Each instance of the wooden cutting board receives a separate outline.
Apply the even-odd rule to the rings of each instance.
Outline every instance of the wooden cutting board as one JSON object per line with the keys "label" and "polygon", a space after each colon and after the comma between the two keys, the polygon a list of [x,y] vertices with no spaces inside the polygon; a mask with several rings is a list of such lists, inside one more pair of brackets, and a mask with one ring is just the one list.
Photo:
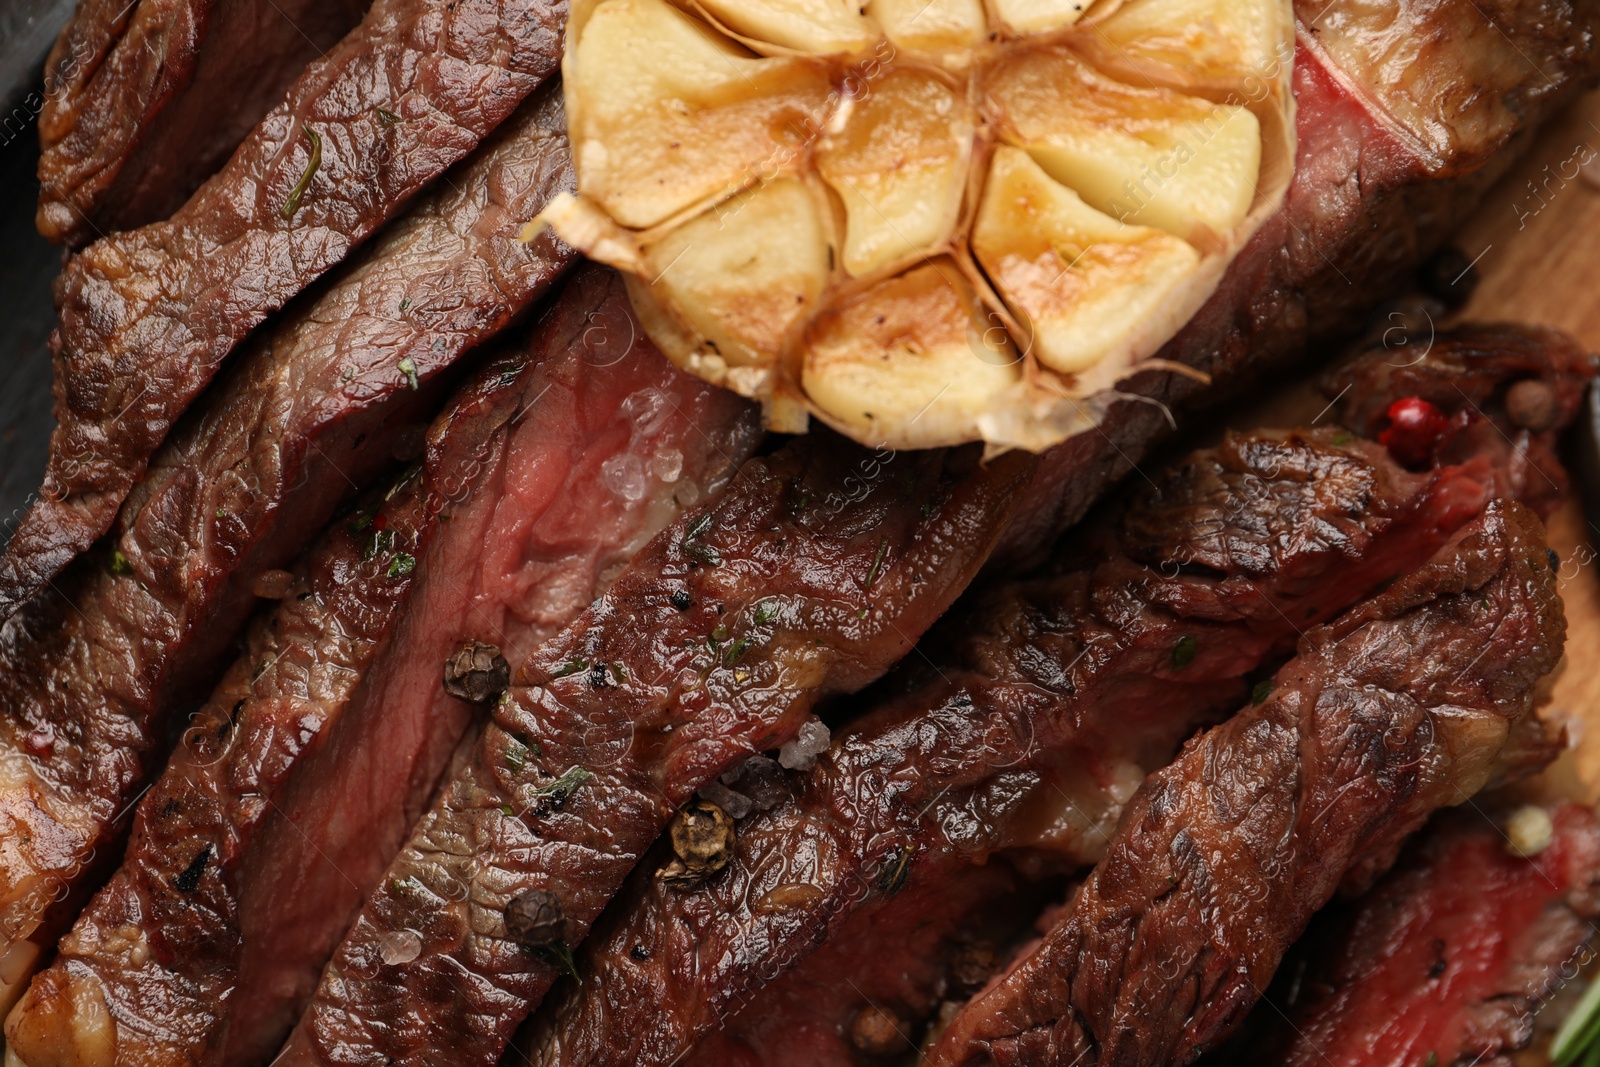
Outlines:
{"label": "wooden cutting board", "polygon": [[[1481,282],[1461,316],[1478,320],[1514,320],[1564,329],[1593,351],[1600,352],[1600,91],[1581,99],[1541,137],[1533,152],[1496,190],[1455,242],[1465,255],[1475,258]],[[1575,492],[1550,523],[1551,542],[1562,558],[1560,581],[1569,621],[1567,655],[1554,680],[1553,696],[1542,714],[1566,724],[1575,747],[1536,784],[1546,796],[1568,795],[1592,804],[1600,800],[1600,558],[1593,547],[1600,543],[1600,512],[1587,516]]]}

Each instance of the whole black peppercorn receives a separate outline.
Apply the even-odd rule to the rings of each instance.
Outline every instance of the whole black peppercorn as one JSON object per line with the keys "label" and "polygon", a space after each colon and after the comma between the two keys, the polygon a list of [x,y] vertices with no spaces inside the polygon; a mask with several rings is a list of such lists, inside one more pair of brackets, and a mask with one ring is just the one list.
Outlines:
{"label": "whole black peppercorn", "polygon": [[496,646],[469,640],[446,663],[444,673],[444,688],[450,695],[475,703],[486,703],[498,697],[508,687],[510,676],[509,665]]}
{"label": "whole black peppercorn", "polygon": [[547,947],[564,941],[564,916],[561,902],[555,895],[541,889],[528,889],[511,899],[503,912],[507,930],[511,937],[524,946],[531,948]]}
{"label": "whole black peppercorn", "polygon": [[672,884],[692,885],[721,871],[732,859],[736,842],[734,820],[718,805],[702,798],[697,798],[678,812],[669,828],[669,836],[676,858],[659,872],[659,877]]}

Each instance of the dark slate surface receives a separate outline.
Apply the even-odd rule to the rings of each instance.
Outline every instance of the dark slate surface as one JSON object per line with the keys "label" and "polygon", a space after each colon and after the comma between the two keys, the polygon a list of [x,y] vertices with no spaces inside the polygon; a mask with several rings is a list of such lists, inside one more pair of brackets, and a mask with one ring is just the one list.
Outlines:
{"label": "dark slate surface", "polygon": [[38,156],[36,117],[41,100],[38,80],[44,53],[71,4],[38,0],[0,0],[0,163],[0,520],[0,544],[8,537],[12,521],[41,480],[51,426],[50,369],[46,341],[55,322],[50,291],[60,263],[59,252],[36,233],[32,222],[39,191],[35,175]]}

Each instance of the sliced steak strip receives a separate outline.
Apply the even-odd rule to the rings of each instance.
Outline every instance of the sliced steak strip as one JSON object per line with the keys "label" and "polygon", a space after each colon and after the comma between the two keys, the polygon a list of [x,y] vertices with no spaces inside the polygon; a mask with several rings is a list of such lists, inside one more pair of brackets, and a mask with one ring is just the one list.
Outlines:
{"label": "sliced steak strip", "polygon": [[1539,519],[1522,504],[1498,500],[1427,565],[1333,622],[1307,632],[1267,699],[1189,743],[1176,762],[1148,778],[1129,804],[1105,857],[1037,950],[963,1009],[928,1056],[929,1064],[1164,1064],[1191,1060],[1227,1034],[1259,997],[1291,942],[1343,881],[1368,879],[1436,809],[1470,798],[1491,776],[1512,724],[1530,712],[1536,685],[1560,658],[1566,625]]}
{"label": "sliced steak strip", "polygon": [[1254,1011],[1240,1036],[1217,1051],[1216,1062],[1347,1067],[1434,1063],[1442,1067],[1509,1067],[1533,1036],[1534,1019],[1551,995],[1582,967],[1600,915],[1600,826],[1590,810],[1566,803],[1551,812],[1554,833],[1549,847],[1528,860],[1510,852],[1504,831],[1481,810],[1463,809],[1438,816],[1390,874],[1368,895],[1322,913],[1291,952],[1267,997],[1278,1007]]}
{"label": "sliced steak strip", "polygon": [[432,428],[425,465],[390,492],[381,507],[336,524],[285,601],[197,718],[162,777],[141,803],[124,865],[81,916],[52,967],[39,976],[9,1022],[9,1050],[28,1064],[102,1063],[264,1063],[282,1042],[349,920],[431,798],[452,751],[476,717],[471,703],[445,692],[445,665],[466,641],[493,644],[505,661],[518,663],[583,609],[629,556],[687,505],[719,490],[760,436],[755,414],[745,402],[674,369],[635,328],[619,278],[590,268],[572,282],[523,354],[498,360],[469,385]]}
{"label": "sliced steak strip", "polygon": [[0,1001],[9,1006],[27,977],[26,959],[53,945],[83,900],[73,890],[91,878],[90,857],[110,851],[124,827],[115,825],[164,751],[168,717],[190,699],[202,699],[253,604],[257,576],[290,560],[354,488],[390,463],[397,444],[414,454],[422,433],[407,420],[430,416],[442,372],[535,299],[570,262],[570,252],[552,243],[515,241],[526,214],[571,180],[559,95],[552,86],[537,97],[439,191],[398,222],[357,262],[253,342],[200,410],[193,413],[159,452],[122,513],[112,554],[80,560],[58,583],[61,591],[32,604],[0,630],[1,751],[0,821],[8,846],[0,856],[0,954],[17,953],[0,973]]}
{"label": "sliced steak strip", "polygon": [[[537,1063],[595,1064],[678,1063],[702,1034],[720,1032],[690,1058],[711,1065],[739,1053],[774,1062],[823,1052],[791,1039],[802,1032],[842,1054],[847,1021],[868,1000],[880,958],[851,951],[887,924],[961,932],[968,867],[1000,849],[1040,849],[1054,864],[1096,861],[1128,796],[1147,772],[1168,762],[1184,738],[1242,701],[1250,674],[1313,623],[1326,620],[1384,583],[1420,565],[1493,497],[1527,492],[1552,504],[1544,479],[1565,480],[1549,449],[1576,412],[1592,369],[1588,357],[1560,336],[1465,329],[1416,348],[1366,353],[1331,384],[1372,364],[1441,365],[1488,408],[1517,381],[1535,381],[1550,392],[1558,417],[1539,434],[1510,440],[1458,395],[1449,446],[1457,461],[1426,475],[1410,474],[1382,449],[1340,430],[1237,435],[1172,467],[1062,556],[1065,572],[1002,584],[937,628],[928,648],[939,670],[912,669],[929,677],[854,724],[809,774],[783,780],[775,806],[742,822],[728,873],[692,891],[636,875],[581,953],[582,987],[567,987],[533,1041]],[[932,1015],[949,953],[933,942],[931,959],[900,949],[901,977],[890,984],[896,1012],[913,1029]],[[909,874],[928,889],[917,895],[884,891]],[[801,997],[795,991],[831,983],[845,995]],[[1526,485],[1533,455],[1545,464],[1535,486]],[[757,991],[804,961],[797,974],[766,992]],[[1398,391],[1411,379],[1382,381]]]}
{"label": "sliced steak strip", "polygon": [[39,118],[41,195],[37,220],[40,232],[54,242],[79,245],[111,231],[137,227],[170,215],[215,170],[307,65],[356,25],[367,5],[360,0],[133,0],[81,0],[47,61],[44,102]]}
{"label": "sliced steak strip", "polygon": [[309,68],[217,173],[169,220],[101,240],[73,258],[57,286],[56,421],[44,488],[15,531],[0,564],[0,618],[8,615],[110,527],[119,507],[176,420],[243,337],[399,211],[411,196],[469,152],[557,67],[565,4],[549,0],[377,0],[360,26]]}
{"label": "sliced steak strip", "polygon": [[[861,687],[883,673],[951,603],[986,559],[1026,493],[1044,491],[1031,480],[1038,462],[1017,453],[980,466],[975,448],[885,456],[868,452],[827,432],[815,432],[745,466],[726,494],[663,532],[586,614],[532,657],[465,766],[419,826],[337,952],[280,1063],[367,1063],[379,1059],[493,1065],[521,1020],[561,973],[564,958],[677,809],[704,784],[750,753],[778,747],[795,736],[820,698]],[[558,927],[523,941],[507,927],[506,908],[539,901],[558,909]],[[402,960],[384,950],[398,936],[415,934],[420,948]]]}

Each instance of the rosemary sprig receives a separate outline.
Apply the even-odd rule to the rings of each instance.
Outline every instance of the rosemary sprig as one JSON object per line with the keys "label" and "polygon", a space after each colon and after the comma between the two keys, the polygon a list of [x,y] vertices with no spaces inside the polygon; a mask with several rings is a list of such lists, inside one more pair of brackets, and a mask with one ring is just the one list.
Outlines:
{"label": "rosemary sprig", "polygon": [[1553,1041],[1550,1050],[1550,1059],[1554,1067],[1567,1067],[1578,1062],[1580,1057],[1587,1053],[1592,1061],[1600,1051],[1600,1017],[1600,979],[1590,983],[1582,997],[1566,1018]]}
{"label": "rosemary sprig", "polygon": [[321,164],[322,152],[322,144],[320,136],[308,127],[302,125],[300,131],[309,141],[312,147],[309,160],[305,170],[280,209],[280,216],[287,221],[292,219]]}

